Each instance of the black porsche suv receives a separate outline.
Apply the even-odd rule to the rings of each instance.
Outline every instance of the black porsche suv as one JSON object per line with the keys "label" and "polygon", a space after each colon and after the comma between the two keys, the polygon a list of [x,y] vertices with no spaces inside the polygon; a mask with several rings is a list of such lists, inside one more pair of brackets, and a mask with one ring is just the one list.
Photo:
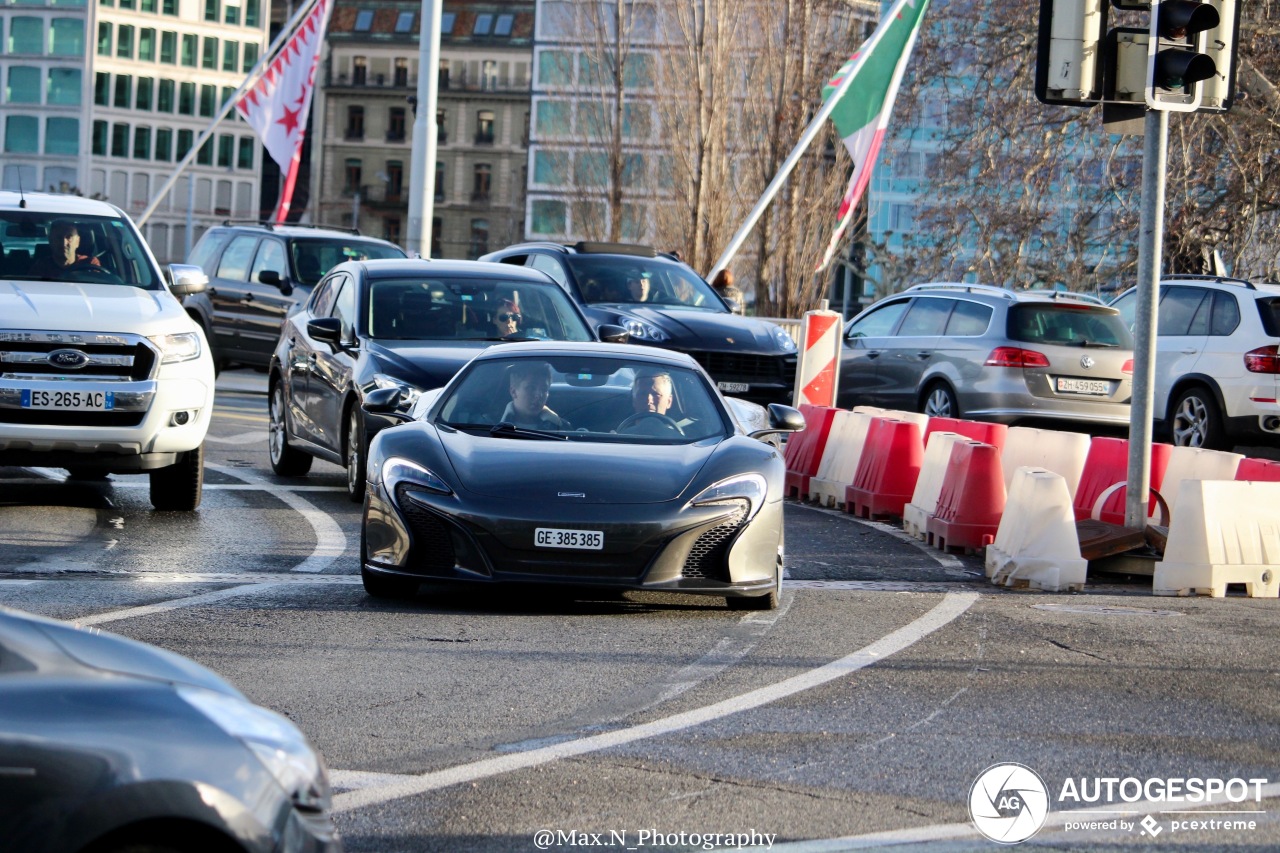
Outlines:
{"label": "black porsche suv", "polygon": [[549,275],[577,302],[594,328],[607,323],[627,328],[632,343],[649,344],[689,354],[709,373],[723,393],[762,404],[791,403],[798,351],[788,332],[773,323],[734,314],[709,284],[685,264],[650,247],[630,244],[587,242],[572,244],[536,242],[512,245],[480,259],[535,268]]}

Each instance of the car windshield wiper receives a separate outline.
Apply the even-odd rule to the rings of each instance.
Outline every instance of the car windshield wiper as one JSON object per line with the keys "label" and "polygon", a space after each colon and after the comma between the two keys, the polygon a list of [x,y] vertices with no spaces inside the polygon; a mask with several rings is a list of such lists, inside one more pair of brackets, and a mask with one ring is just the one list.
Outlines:
{"label": "car windshield wiper", "polygon": [[520,427],[508,422],[501,422],[490,428],[489,435],[496,437],[505,437],[527,439],[562,440],[568,440],[567,435]]}
{"label": "car windshield wiper", "polygon": [[1079,345],[1088,348],[1118,348],[1119,344],[1093,341],[1086,339],[1082,339]]}
{"label": "car windshield wiper", "polygon": [[541,340],[540,338],[530,336],[514,334],[503,336],[491,336],[480,338],[461,338],[461,340],[476,340],[502,342],[523,342]]}

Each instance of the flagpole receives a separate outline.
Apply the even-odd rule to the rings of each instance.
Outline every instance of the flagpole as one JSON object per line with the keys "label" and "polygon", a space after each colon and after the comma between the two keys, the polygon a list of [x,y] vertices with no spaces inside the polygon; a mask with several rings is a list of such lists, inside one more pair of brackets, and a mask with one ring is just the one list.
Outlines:
{"label": "flagpole", "polygon": [[[278,222],[285,222],[291,207],[291,201],[300,167],[302,144],[305,138],[305,131],[300,130],[298,143],[290,162],[290,166],[281,192],[277,209],[273,221]],[[357,227],[358,223],[353,221],[353,227]]]}
{"label": "flagpole", "polygon": [[265,66],[274,59],[282,43],[294,34],[301,22],[320,0],[308,0],[286,24],[247,76],[244,83],[228,98],[217,115],[210,124],[193,143],[188,152],[176,166],[167,180],[135,223],[140,227],[146,222],[176,182],[179,176],[197,155],[204,142],[212,135],[215,129],[230,113],[240,95],[257,82]]}
{"label": "flagpole", "polygon": [[849,67],[840,83],[823,104],[756,204],[752,211],[726,247],[722,254],[706,277],[707,281],[714,281],[719,272],[726,268],[777,193],[850,86],[869,55],[888,30],[887,22],[896,18],[904,5],[917,3],[921,0],[896,0],[871,36],[859,49],[853,64]]}

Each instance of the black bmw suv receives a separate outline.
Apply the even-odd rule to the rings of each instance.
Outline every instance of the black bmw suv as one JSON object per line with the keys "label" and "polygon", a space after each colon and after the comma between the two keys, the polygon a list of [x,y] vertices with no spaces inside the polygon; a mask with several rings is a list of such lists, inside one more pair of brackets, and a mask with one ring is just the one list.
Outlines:
{"label": "black bmw suv", "polygon": [[787,331],[772,323],[734,314],[709,284],[685,264],[648,246],[615,243],[581,242],[572,245],[538,242],[514,245],[484,256],[481,260],[531,267],[550,275],[578,303],[594,328],[609,323],[627,328],[632,343],[649,344],[690,354],[711,375],[723,393],[762,404],[791,402],[797,361],[797,347]]}
{"label": "black bmw suv", "polygon": [[204,306],[186,305],[191,313],[203,313],[212,308],[212,317],[199,317],[210,339],[219,366],[238,363],[261,368],[268,367],[284,319],[298,304],[307,300],[313,288],[334,265],[351,260],[406,258],[405,252],[390,242],[361,235],[357,232],[294,224],[226,222],[205,231],[186,262],[201,267],[209,278],[208,299]]}

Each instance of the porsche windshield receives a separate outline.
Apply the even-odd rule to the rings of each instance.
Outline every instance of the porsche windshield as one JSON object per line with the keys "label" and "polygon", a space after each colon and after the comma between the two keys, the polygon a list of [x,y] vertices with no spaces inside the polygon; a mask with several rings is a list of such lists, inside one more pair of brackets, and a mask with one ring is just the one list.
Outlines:
{"label": "porsche windshield", "polygon": [[124,218],[20,210],[0,212],[0,278],[11,280],[37,280],[103,284],[126,285],[152,290],[162,290],[163,284],[140,236]]}
{"label": "porsche windshield", "polygon": [[726,416],[704,378],[694,371],[650,362],[593,356],[521,357],[477,360],[449,389],[438,410],[437,423],[469,431],[484,432],[496,438],[566,437],[573,440],[682,444],[723,437],[730,431]]}
{"label": "porsche windshield", "polygon": [[567,259],[577,279],[583,300],[589,304],[652,304],[657,307],[695,309],[725,313],[727,309],[708,284],[687,267],[667,260],[638,257],[571,255]]}

